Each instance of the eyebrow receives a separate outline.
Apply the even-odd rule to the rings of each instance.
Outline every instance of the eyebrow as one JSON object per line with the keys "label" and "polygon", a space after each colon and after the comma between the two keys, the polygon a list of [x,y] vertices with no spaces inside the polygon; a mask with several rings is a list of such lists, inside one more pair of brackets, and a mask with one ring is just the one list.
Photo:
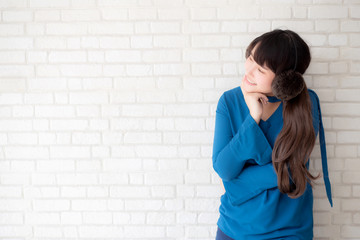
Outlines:
{"label": "eyebrow", "polygon": [[[269,70],[271,69],[266,66],[267,65],[262,66],[259,64],[258,63],[259,66],[268,71]],[[250,55],[254,60],[255,61],[253,54],[253,52],[251,52]]]}

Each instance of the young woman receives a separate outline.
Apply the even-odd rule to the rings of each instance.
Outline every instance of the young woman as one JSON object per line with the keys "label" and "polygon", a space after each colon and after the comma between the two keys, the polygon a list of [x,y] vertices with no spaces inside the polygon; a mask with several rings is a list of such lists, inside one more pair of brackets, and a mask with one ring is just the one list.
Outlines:
{"label": "young woman", "polygon": [[313,176],[309,171],[309,158],[314,146],[317,134],[319,133],[324,178],[328,199],[332,207],[331,190],[328,175],[325,139],[321,115],[319,100],[315,92],[307,88],[302,76],[309,65],[311,59],[309,47],[297,33],[289,30],[274,30],[258,37],[251,42],[246,51],[245,73],[240,86],[225,92],[220,98],[217,106],[213,152],[213,167],[222,180],[226,192],[221,198],[220,215],[216,240],[229,239],[263,239],[301,239],[308,240],[313,238],[313,205],[312,182],[319,176]]}

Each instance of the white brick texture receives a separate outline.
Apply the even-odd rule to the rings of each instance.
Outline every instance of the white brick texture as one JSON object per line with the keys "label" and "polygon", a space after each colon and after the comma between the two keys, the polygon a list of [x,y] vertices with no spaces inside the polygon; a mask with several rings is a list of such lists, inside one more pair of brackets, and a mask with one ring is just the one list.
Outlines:
{"label": "white brick texture", "polygon": [[[309,88],[314,89],[320,97],[328,146],[329,168],[333,190],[334,208],[329,208],[321,179],[314,189],[314,239],[360,239],[360,2],[356,0],[213,0],[209,1],[197,0],[0,0],[0,239],[9,240],[112,239],[211,240],[215,237],[220,197],[223,193],[219,178],[213,170],[211,159],[216,104],[223,91],[239,86],[243,71],[245,48],[254,37],[275,28],[291,29],[299,33],[311,46],[312,62],[305,76]],[[319,145],[316,144],[313,155],[312,171],[321,172]]]}

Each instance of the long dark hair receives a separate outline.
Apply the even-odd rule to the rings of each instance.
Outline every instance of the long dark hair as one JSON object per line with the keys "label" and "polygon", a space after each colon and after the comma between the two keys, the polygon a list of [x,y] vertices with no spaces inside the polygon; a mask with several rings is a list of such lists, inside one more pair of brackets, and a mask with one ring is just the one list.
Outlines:
{"label": "long dark hair", "polygon": [[[314,147],[316,138],[313,126],[310,97],[305,82],[303,89],[295,98],[283,100],[283,127],[276,139],[272,154],[273,165],[277,174],[278,182],[278,188],[282,193],[286,193],[289,197],[294,198],[301,196],[306,190],[307,183],[311,184],[319,176],[313,176],[307,169],[307,164],[311,153]],[[251,42],[246,51],[246,57],[248,57],[256,45],[253,55],[254,60],[261,66],[265,65],[275,73],[275,78],[285,72],[290,70],[295,72],[300,75],[303,82],[302,76],[310,64],[311,58],[309,47],[301,37],[295,32],[288,30],[279,30],[277,29],[262,35],[256,38]],[[291,77],[285,81],[292,81]]]}

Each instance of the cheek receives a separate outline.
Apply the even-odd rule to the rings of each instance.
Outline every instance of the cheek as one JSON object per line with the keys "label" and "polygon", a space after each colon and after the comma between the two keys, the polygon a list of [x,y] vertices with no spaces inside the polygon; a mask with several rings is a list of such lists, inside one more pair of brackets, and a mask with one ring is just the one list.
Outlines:
{"label": "cheek", "polygon": [[274,78],[270,76],[262,76],[261,80],[262,84],[262,87],[263,85],[264,89],[268,90],[272,90],[271,89],[272,82]]}

